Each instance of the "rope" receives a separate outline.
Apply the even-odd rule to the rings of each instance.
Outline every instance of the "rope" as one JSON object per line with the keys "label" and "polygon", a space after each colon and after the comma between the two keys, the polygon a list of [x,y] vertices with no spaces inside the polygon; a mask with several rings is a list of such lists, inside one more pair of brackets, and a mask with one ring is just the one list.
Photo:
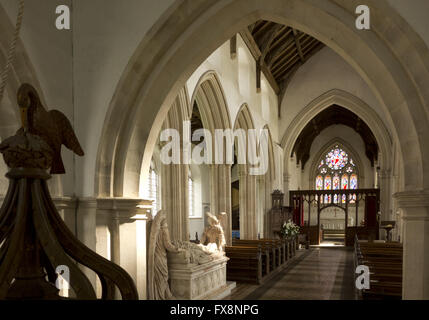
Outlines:
{"label": "rope", "polygon": [[7,60],[5,67],[1,75],[0,84],[0,102],[1,102],[7,82],[8,77],[11,65],[12,65],[15,56],[15,52],[17,41],[18,40],[21,27],[24,13],[24,0],[19,0],[19,6],[16,24],[15,30],[13,35],[13,39],[10,45],[8,53]]}

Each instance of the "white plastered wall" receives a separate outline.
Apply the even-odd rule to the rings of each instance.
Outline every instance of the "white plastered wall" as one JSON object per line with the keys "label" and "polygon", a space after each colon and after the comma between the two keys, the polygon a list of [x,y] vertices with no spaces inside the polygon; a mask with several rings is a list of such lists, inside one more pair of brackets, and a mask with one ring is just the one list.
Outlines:
{"label": "white plastered wall", "polygon": [[202,75],[208,71],[215,71],[223,89],[231,121],[231,125],[233,125],[240,107],[245,103],[248,105],[254,123],[255,129],[259,130],[268,124],[272,137],[274,143],[279,141],[278,129],[277,106],[277,97],[272,88],[268,85],[264,76],[262,74],[261,92],[257,92],[256,87],[256,63],[247,47],[239,35],[237,35],[237,55],[233,60],[230,56],[230,44],[228,40],[211,54],[197,69],[188,80],[186,84],[190,97],[192,97],[197,84]]}

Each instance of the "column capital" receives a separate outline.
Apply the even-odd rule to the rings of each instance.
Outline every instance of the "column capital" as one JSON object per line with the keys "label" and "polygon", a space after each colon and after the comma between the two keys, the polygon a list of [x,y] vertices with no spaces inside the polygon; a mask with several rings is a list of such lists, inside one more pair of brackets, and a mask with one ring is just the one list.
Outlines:
{"label": "column capital", "polygon": [[96,209],[96,214],[107,219],[118,219],[126,221],[130,220],[133,217],[138,215],[140,217],[137,219],[145,218],[150,211],[149,207],[151,206],[152,202],[151,200],[147,200],[136,198],[105,197],[100,197],[98,198],[80,198],[78,201],[78,205],[84,208],[91,208]]}
{"label": "column capital", "polygon": [[[63,196],[59,197],[52,197],[52,199],[55,205],[58,210],[65,209],[76,209],[77,198],[75,197],[70,197]],[[2,197],[0,197],[0,201],[2,201]]]}
{"label": "column capital", "polygon": [[418,189],[418,190],[405,191],[396,193],[393,196],[397,202],[398,208],[403,209],[403,220],[425,220],[429,221],[429,190]]}

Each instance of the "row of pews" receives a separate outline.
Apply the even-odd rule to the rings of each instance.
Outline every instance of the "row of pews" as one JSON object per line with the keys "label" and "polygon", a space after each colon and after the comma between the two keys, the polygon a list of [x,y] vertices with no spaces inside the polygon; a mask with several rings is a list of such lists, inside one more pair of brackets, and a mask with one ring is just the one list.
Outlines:
{"label": "row of pews", "polygon": [[370,242],[366,240],[358,240],[356,236],[355,243],[355,265],[364,265],[368,266],[370,273],[370,289],[359,291],[359,297],[365,300],[382,299],[402,299],[402,276],[403,254],[403,248],[401,243],[393,242]]}
{"label": "row of pews", "polygon": [[227,264],[227,281],[247,282],[260,284],[283,268],[282,267],[288,260],[295,256],[296,252],[296,241],[276,239],[244,240],[239,239],[234,239],[232,245],[225,247],[226,256],[230,259]]}

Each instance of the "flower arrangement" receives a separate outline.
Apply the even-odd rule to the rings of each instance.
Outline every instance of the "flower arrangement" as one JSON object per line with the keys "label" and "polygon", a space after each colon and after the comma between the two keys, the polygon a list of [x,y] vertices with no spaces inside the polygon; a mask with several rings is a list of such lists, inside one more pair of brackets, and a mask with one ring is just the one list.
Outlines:
{"label": "flower arrangement", "polygon": [[288,222],[284,222],[283,224],[280,232],[283,238],[292,238],[298,235],[300,230],[300,227],[293,222],[289,218]]}

